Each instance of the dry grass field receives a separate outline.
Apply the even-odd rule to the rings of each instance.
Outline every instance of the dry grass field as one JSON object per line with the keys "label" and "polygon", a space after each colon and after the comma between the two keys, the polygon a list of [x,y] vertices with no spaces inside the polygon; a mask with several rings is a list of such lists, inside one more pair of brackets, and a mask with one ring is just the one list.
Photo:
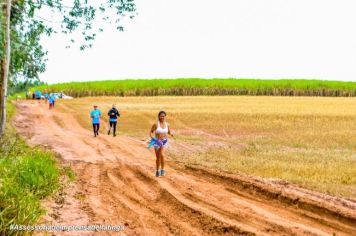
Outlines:
{"label": "dry grass field", "polygon": [[[273,97],[225,96],[203,97],[170,97],[92,97],[70,100],[64,100],[58,101],[56,109],[74,114],[83,126],[91,129],[89,114],[93,104],[97,104],[103,113],[104,121],[108,120],[106,114],[112,103],[116,103],[122,115],[119,120],[118,125],[119,134],[133,137],[140,140],[146,140],[151,126],[157,119],[157,113],[161,110],[167,111],[167,119],[175,135],[168,153],[168,160],[172,160],[189,165],[196,165],[219,169],[233,173],[238,172],[270,178],[282,179],[308,188],[335,195],[356,199],[356,98],[302,97]],[[106,134],[106,129],[102,128],[101,133]]]}

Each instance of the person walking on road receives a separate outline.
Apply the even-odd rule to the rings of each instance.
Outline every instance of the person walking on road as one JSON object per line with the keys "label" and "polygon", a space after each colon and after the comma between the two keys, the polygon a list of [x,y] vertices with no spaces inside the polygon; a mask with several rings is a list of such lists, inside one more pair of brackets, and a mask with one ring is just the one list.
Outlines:
{"label": "person walking on road", "polygon": [[119,112],[116,108],[115,104],[114,103],[112,107],[108,112],[109,120],[109,124],[110,126],[108,131],[108,135],[110,135],[111,129],[112,127],[113,129],[113,135],[115,138],[116,134],[116,130],[117,120],[119,116],[120,118],[120,114]]}
{"label": "person walking on road", "polygon": [[[166,172],[164,168],[164,161],[165,151],[168,145],[168,135],[173,136],[170,129],[169,125],[165,120],[166,116],[166,112],[161,110],[158,114],[158,122],[152,125],[151,129],[149,134],[153,142],[153,146],[155,150],[156,160],[156,177],[165,176]],[[152,137],[153,132],[155,135],[155,137]]]}
{"label": "person walking on road", "polygon": [[98,136],[99,134],[100,125],[101,111],[99,110],[97,105],[93,105],[94,109],[91,111],[90,116],[92,119],[92,123],[93,127],[94,137]]}
{"label": "person walking on road", "polygon": [[53,94],[49,94],[51,95],[48,95],[48,99],[49,107],[50,111],[52,109],[54,109],[56,98],[57,97]]}
{"label": "person walking on road", "polygon": [[49,99],[49,94],[46,92],[44,96],[45,102],[46,105],[47,103],[47,102]]}
{"label": "person walking on road", "polygon": [[52,108],[56,107],[55,106],[55,103],[58,98],[55,94],[52,94],[51,98],[52,96]]}
{"label": "person walking on road", "polygon": [[38,101],[40,103],[42,96],[42,95],[41,91],[37,90],[35,92],[35,97]]}
{"label": "person walking on road", "polygon": [[49,96],[48,99],[49,107],[50,111],[53,107],[54,109],[54,97],[53,96]]}

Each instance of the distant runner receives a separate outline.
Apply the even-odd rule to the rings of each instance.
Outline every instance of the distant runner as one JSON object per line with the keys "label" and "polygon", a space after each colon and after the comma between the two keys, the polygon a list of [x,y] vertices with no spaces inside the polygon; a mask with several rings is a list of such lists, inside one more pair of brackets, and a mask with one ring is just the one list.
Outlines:
{"label": "distant runner", "polygon": [[54,108],[55,107],[55,103],[58,98],[56,95],[53,94],[51,95],[52,99],[52,107]]}
{"label": "distant runner", "polygon": [[[167,173],[164,169],[164,152],[168,145],[168,136],[169,134],[172,138],[173,136],[170,130],[169,125],[166,121],[165,123],[166,112],[161,110],[158,114],[158,122],[152,126],[152,127],[149,134],[153,143],[154,149],[155,147],[156,163],[156,177],[163,176]],[[153,132],[155,135],[155,137],[152,137]]]}
{"label": "distant runner", "polygon": [[35,98],[40,102],[42,95],[42,93],[38,90],[36,90],[35,93]]}
{"label": "distant runner", "polygon": [[101,112],[99,109],[96,108],[99,106],[95,105],[94,106],[94,110],[91,111],[90,116],[92,119],[93,128],[94,136],[95,137],[99,135],[100,122]]}
{"label": "distant runner", "polygon": [[120,117],[120,113],[119,112],[116,108],[115,104],[113,104],[112,108],[108,111],[109,121],[110,126],[109,128],[108,135],[110,135],[111,129],[113,126],[113,135],[115,138],[116,134],[116,129],[117,121],[117,117]]}
{"label": "distant runner", "polygon": [[53,109],[54,107],[55,102],[56,98],[55,96],[52,95],[48,96],[49,108],[49,109]]}

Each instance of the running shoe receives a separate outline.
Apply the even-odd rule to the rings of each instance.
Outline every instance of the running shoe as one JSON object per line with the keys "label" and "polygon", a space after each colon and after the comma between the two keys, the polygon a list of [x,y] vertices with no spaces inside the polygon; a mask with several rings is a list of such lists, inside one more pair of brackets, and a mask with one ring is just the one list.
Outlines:
{"label": "running shoe", "polygon": [[160,174],[161,176],[165,176],[166,172],[164,169],[161,169]]}
{"label": "running shoe", "polygon": [[160,177],[161,173],[158,169],[156,172],[156,177]]}

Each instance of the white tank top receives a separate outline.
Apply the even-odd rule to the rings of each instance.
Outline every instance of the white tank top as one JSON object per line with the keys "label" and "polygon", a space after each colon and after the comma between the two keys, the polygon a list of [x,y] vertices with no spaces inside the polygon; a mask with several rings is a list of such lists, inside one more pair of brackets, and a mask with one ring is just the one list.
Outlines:
{"label": "white tank top", "polygon": [[160,126],[160,122],[158,120],[157,127],[157,128],[155,132],[157,134],[168,134],[168,124],[169,123],[165,122],[165,128],[161,128]]}

